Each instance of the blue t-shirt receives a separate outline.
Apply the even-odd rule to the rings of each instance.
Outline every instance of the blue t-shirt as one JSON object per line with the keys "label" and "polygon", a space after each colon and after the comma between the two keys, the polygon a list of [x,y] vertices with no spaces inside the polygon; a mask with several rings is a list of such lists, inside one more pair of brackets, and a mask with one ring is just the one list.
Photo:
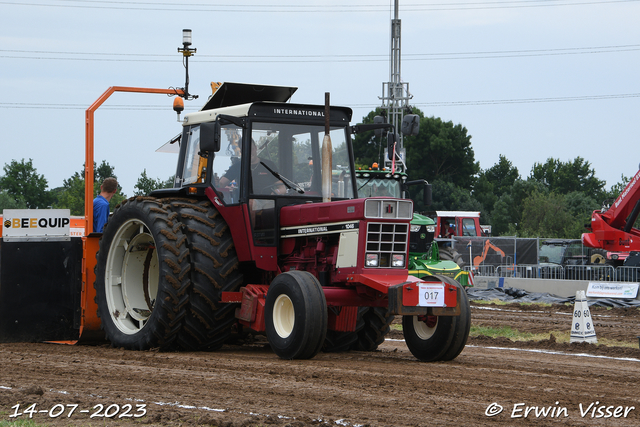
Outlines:
{"label": "blue t-shirt", "polygon": [[103,196],[99,195],[93,200],[93,214],[94,218],[93,223],[93,232],[102,232],[105,225],[108,219],[110,211],[109,207],[109,203]]}

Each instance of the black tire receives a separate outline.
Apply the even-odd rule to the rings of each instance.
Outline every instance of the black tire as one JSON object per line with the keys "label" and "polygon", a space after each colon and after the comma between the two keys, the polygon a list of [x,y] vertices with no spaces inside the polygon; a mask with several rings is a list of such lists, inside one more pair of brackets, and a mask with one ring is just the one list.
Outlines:
{"label": "black tire", "polygon": [[106,227],[101,239],[97,257],[95,289],[99,316],[106,336],[113,346],[136,350],[145,350],[152,348],[171,349],[182,327],[186,313],[190,280],[186,238],[180,230],[181,225],[177,220],[177,215],[155,198],[138,197],[126,200],[116,208]]}
{"label": "black tire", "polygon": [[188,310],[183,329],[178,338],[178,343],[182,349],[193,351],[198,350],[214,351],[220,348],[230,336],[232,326],[235,321],[235,312],[236,304],[220,304],[222,292],[239,290],[243,283],[243,276],[239,270],[239,264],[229,227],[209,200],[176,199],[165,199],[164,202],[170,205],[173,210],[178,213],[178,217],[183,226],[182,230],[186,237],[189,254],[191,285]]}
{"label": "black tire", "polygon": [[456,285],[458,289],[458,296],[457,301],[461,309],[461,314],[457,316],[427,316],[423,318],[419,316],[403,316],[403,331],[406,344],[413,355],[422,362],[448,361],[452,360],[459,355],[464,348],[468,338],[471,323],[469,302],[464,288],[453,279],[442,276],[435,276],[440,280]]}
{"label": "black tire", "polygon": [[455,285],[458,289],[457,303],[461,306],[461,314],[456,317],[456,325],[452,342],[447,351],[440,360],[443,361],[449,361],[455,359],[462,351],[466,345],[470,330],[471,322],[470,303],[465,288],[452,278],[444,277],[449,283]]}
{"label": "black tire", "polygon": [[359,332],[363,329],[365,324],[361,314],[364,311],[368,310],[368,307],[358,307],[358,316],[355,331],[341,332],[328,330],[326,336],[322,349],[325,352],[340,352],[349,351],[357,348]]}
{"label": "black tire", "polygon": [[459,252],[452,248],[448,247],[439,247],[439,254],[440,260],[447,260],[455,262],[460,268],[464,267],[465,263],[462,256]]}
{"label": "black tire", "polygon": [[267,293],[265,305],[265,318],[266,334],[271,347],[278,356],[284,359],[309,359],[314,357],[320,350],[326,338],[328,316],[325,296],[319,281],[311,274],[304,271],[295,270],[279,274],[271,283]]}
{"label": "black tire", "polygon": [[326,336],[322,349],[322,351],[327,352],[343,352],[348,351],[355,347],[358,340],[358,336],[357,332],[350,331],[348,332],[344,332],[334,331],[328,330]]}
{"label": "black tire", "polygon": [[385,341],[385,337],[390,331],[390,325],[396,316],[388,314],[387,308],[373,307],[360,307],[358,315],[358,322],[362,318],[363,325],[358,334],[358,340],[353,349],[360,351],[374,351]]}

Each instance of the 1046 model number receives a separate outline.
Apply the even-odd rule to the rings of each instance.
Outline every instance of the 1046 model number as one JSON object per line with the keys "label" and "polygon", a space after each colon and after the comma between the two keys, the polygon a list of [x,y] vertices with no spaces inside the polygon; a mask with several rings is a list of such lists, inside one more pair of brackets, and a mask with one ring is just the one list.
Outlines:
{"label": "1046 model number", "polygon": [[119,418],[124,418],[128,417],[135,418],[143,417],[146,413],[146,404],[135,404],[135,409],[133,404],[125,404],[121,406],[117,404],[112,404],[107,406],[102,404],[97,404],[93,406],[91,410],[87,409],[77,410],[79,405],[75,404],[57,404],[48,409],[37,410],[37,403],[33,403],[20,412],[20,403],[11,407],[14,411],[9,418],[16,418],[26,414],[30,418],[39,413],[46,414],[51,418],[56,418],[67,413],[65,417],[70,418],[75,412],[79,413],[90,414],[89,418],[113,418],[117,416]]}

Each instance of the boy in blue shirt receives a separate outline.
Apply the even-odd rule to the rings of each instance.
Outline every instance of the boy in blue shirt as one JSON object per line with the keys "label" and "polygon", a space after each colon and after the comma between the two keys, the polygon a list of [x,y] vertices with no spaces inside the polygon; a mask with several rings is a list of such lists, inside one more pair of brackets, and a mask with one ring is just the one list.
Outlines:
{"label": "boy in blue shirt", "polygon": [[101,186],[101,193],[93,200],[93,232],[102,232],[105,225],[108,219],[110,211],[109,206],[109,202],[116,193],[118,184],[116,178],[110,177],[104,180]]}

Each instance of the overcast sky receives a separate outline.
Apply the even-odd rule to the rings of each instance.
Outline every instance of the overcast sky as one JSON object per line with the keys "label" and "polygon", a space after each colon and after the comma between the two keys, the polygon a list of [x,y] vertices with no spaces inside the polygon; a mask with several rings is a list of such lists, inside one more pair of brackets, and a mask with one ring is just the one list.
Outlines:
{"label": "overcast sky", "polygon": [[[13,0],[0,2],[0,123],[3,132],[0,167],[12,160],[32,159],[37,171],[48,179],[50,189],[59,186],[84,164],[85,110],[111,86],[184,87],[184,69],[180,53],[183,28],[191,28],[197,53],[190,59],[190,92],[201,97],[186,104],[187,111],[199,110],[211,92],[211,80],[299,87],[292,102],[322,104],[325,92],[330,92],[332,104],[353,107],[355,123],[381,104],[382,83],[389,81],[390,24],[394,0],[256,1],[225,2],[194,0],[185,1]],[[607,188],[637,171],[640,160],[637,124],[640,99],[640,0],[399,0],[402,25],[402,80],[408,82],[413,104],[423,112],[466,127],[482,170],[492,167],[504,154],[526,179],[534,163],[543,163],[551,157],[567,162],[581,156],[591,164],[599,178],[607,181]],[[154,151],[181,130],[168,96],[117,93],[95,114],[95,160],[106,160],[114,167],[125,194],[130,196],[144,168],[150,177],[166,179],[175,172],[176,155]]]}

